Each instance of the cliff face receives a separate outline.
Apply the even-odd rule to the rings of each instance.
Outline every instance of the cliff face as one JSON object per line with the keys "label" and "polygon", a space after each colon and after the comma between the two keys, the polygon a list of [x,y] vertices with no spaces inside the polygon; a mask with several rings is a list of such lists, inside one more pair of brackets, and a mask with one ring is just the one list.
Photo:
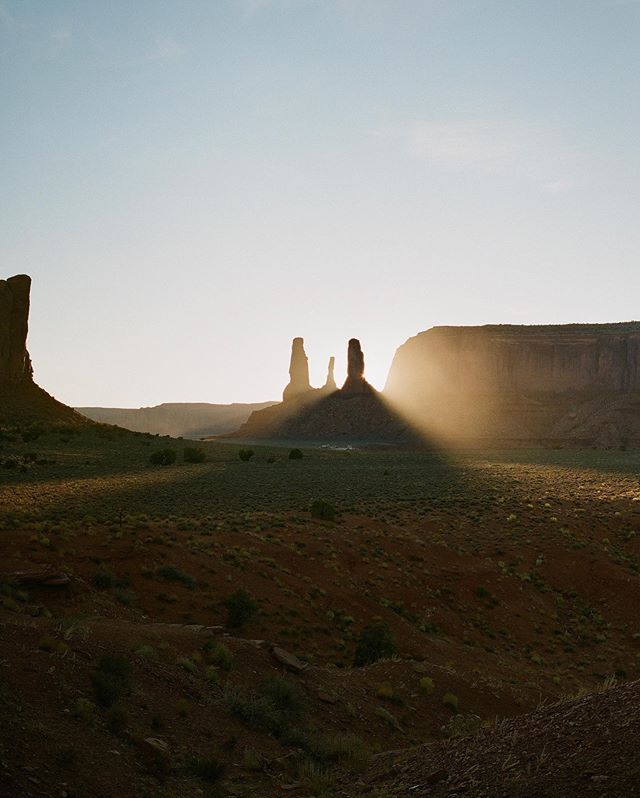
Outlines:
{"label": "cliff face", "polygon": [[31,279],[28,275],[18,275],[0,281],[0,427],[7,425],[28,425],[41,422],[71,425],[89,423],[70,408],[56,400],[34,383],[32,365],[26,346],[29,316]]}
{"label": "cliff face", "polygon": [[640,322],[623,324],[595,325],[448,327],[432,328],[410,339],[396,351],[385,389],[385,396],[415,423],[446,438],[509,443],[577,443],[596,445],[640,444]]}
{"label": "cliff face", "polygon": [[26,346],[30,301],[31,278],[26,275],[18,275],[5,280],[0,280],[0,380],[10,382],[30,381],[32,377],[32,368],[30,358]]}

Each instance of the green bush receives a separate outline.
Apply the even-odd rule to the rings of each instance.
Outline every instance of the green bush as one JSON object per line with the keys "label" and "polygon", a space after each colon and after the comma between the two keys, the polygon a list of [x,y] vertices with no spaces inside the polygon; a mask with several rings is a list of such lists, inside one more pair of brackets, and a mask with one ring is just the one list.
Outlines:
{"label": "green bush", "polygon": [[259,608],[257,603],[247,591],[241,588],[230,595],[224,600],[223,604],[227,611],[227,627],[231,629],[238,629],[245,625],[257,612]]}
{"label": "green bush", "polygon": [[202,463],[206,461],[206,453],[202,449],[195,447],[186,447],[184,450],[183,458],[185,462],[192,463]]}
{"label": "green bush", "polygon": [[165,466],[173,464],[176,462],[176,452],[172,449],[161,449],[152,453],[149,459],[151,464]]}
{"label": "green bush", "polygon": [[183,584],[187,587],[192,590],[196,587],[196,580],[190,575],[184,572],[180,569],[172,565],[165,565],[158,568],[157,575],[168,581],[178,582]]}
{"label": "green bush", "polygon": [[375,662],[381,659],[390,658],[397,654],[397,649],[393,641],[390,630],[386,624],[382,622],[376,622],[365,627],[362,631],[358,640],[354,657],[354,667],[361,667]]}
{"label": "green bush", "polygon": [[310,506],[310,512],[313,517],[318,519],[332,521],[335,519],[337,512],[335,508],[328,502],[321,500],[314,500]]}
{"label": "green bush", "polygon": [[128,688],[131,680],[132,668],[128,660],[117,656],[108,655],[101,658],[92,677],[92,684],[95,698],[98,704],[105,707],[112,707]]}
{"label": "green bush", "polygon": [[254,455],[254,451],[250,449],[240,449],[238,453],[239,457],[241,461],[246,462],[250,460]]}
{"label": "green bush", "polygon": [[212,636],[203,645],[203,650],[206,660],[213,665],[220,668],[225,671],[230,671],[233,663],[233,655],[227,646],[216,641]]}
{"label": "green bush", "polygon": [[268,676],[259,688],[259,694],[264,697],[269,699],[279,711],[287,715],[295,715],[300,713],[304,707],[305,701],[305,695],[299,686],[290,680],[280,676]]}
{"label": "green bush", "polygon": [[290,460],[301,459],[303,458],[303,453],[300,449],[296,448],[293,448],[289,453],[289,458]]}
{"label": "green bush", "polygon": [[457,696],[450,692],[444,693],[444,695],[442,700],[443,704],[449,708],[455,713],[458,711],[458,707],[459,703]]}
{"label": "green bush", "polygon": [[191,759],[187,766],[187,771],[193,775],[209,782],[216,782],[221,778],[224,772],[225,768],[224,764],[214,756],[202,757],[196,756]]}
{"label": "green bush", "polygon": [[126,711],[123,707],[117,705],[111,707],[106,714],[106,720],[107,726],[112,733],[119,735],[125,731],[128,719]]}

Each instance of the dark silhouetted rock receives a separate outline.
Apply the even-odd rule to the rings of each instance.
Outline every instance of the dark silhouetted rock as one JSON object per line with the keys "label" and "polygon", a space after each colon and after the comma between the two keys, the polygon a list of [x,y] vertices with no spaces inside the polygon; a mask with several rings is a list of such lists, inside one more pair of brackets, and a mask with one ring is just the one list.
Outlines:
{"label": "dark silhouetted rock", "polygon": [[[255,439],[276,439],[339,443],[355,442],[372,443],[415,443],[419,440],[408,423],[393,411],[382,399],[380,395],[364,378],[364,358],[359,341],[353,338],[349,343],[348,355],[349,361],[348,377],[343,388],[339,390],[311,389],[299,394],[296,401],[288,401],[253,413],[248,420],[232,437]],[[328,383],[332,376],[333,357],[330,361]]]}
{"label": "dark silhouetted rock", "polygon": [[37,422],[75,424],[90,423],[72,409],[58,402],[33,382],[33,371],[26,345],[29,316],[31,277],[24,275],[18,275],[5,280],[0,280],[0,426],[5,424],[14,425],[32,424]]}
{"label": "dark silhouetted rock", "polygon": [[338,389],[335,380],[334,372],[335,366],[335,357],[331,356],[329,360],[327,376],[326,381],[323,387],[323,391],[326,393],[333,392]]}
{"label": "dark silhouetted rock", "polygon": [[287,401],[298,398],[311,390],[309,379],[308,359],[304,349],[304,340],[300,337],[293,338],[289,372],[290,378],[290,382],[285,388],[283,394],[283,400]]}
{"label": "dark silhouetted rock", "polygon": [[32,377],[32,370],[31,361],[26,346],[28,330],[31,278],[26,275],[18,275],[5,280],[0,280],[0,379],[10,382],[30,381]]}
{"label": "dark silhouetted rock", "polygon": [[364,379],[364,356],[359,339],[352,338],[349,342],[348,347],[348,366],[347,377],[342,388],[343,394],[348,395],[366,394],[376,392],[369,383]]}

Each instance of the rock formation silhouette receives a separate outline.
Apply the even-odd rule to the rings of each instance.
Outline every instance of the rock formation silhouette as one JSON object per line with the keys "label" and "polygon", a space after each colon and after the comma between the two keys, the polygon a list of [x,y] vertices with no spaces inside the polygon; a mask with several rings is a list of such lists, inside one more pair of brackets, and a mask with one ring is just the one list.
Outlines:
{"label": "rock formation silhouette", "polygon": [[335,380],[334,374],[335,364],[335,356],[330,356],[328,366],[327,377],[325,383],[322,390],[326,393],[331,393],[338,389]]}
{"label": "rock formation silhouette", "polygon": [[[364,355],[359,341],[354,338],[349,341],[347,356],[348,362],[348,376],[342,389],[337,389],[334,376],[335,358],[330,358],[326,384],[320,389],[309,388],[302,390],[306,376],[308,381],[308,366],[300,338],[295,338],[292,347],[291,381],[285,390],[285,401],[278,405],[254,412],[247,421],[232,437],[263,439],[305,440],[323,442],[394,442],[403,443],[416,440],[410,426],[390,409],[364,377]],[[300,388],[291,397],[289,390],[293,384]],[[297,366],[294,370],[294,352]],[[294,382],[294,371],[298,377]]]}
{"label": "rock formation silhouette", "polygon": [[295,337],[292,342],[292,346],[289,371],[290,381],[283,391],[283,401],[287,401],[298,398],[311,390],[309,375],[308,360],[304,348],[304,339],[300,337]]}
{"label": "rock formation silhouette", "polygon": [[24,275],[17,275],[6,280],[0,280],[0,379],[9,382],[31,381],[33,373],[30,357],[26,347],[30,302],[31,277]]}
{"label": "rock formation silhouette", "polygon": [[90,423],[72,409],[54,399],[33,381],[33,370],[26,344],[27,340],[30,304],[31,277],[25,275],[18,275],[0,281],[0,425],[20,426],[43,422],[58,424],[79,424]]}
{"label": "rock formation silhouette", "polygon": [[370,384],[364,379],[364,368],[365,370],[364,357],[359,339],[353,338],[349,340],[348,347],[347,362],[348,364],[347,377],[341,391],[348,395],[369,393],[374,390]]}

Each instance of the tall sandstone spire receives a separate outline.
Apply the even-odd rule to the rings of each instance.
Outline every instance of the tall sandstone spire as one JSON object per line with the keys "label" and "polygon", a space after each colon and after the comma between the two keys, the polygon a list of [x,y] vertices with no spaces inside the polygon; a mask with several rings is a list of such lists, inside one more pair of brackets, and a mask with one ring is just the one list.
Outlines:
{"label": "tall sandstone spire", "polygon": [[30,357],[26,347],[29,314],[31,278],[26,275],[18,275],[4,280],[0,280],[0,381],[17,382],[31,381],[33,372]]}
{"label": "tall sandstone spire", "polygon": [[304,340],[300,337],[295,337],[292,342],[291,358],[289,371],[290,381],[283,391],[283,401],[288,401],[300,397],[311,390],[309,379],[308,359],[304,349]]}
{"label": "tall sandstone spire", "polygon": [[342,389],[343,394],[360,394],[372,392],[373,388],[369,384],[364,377],[364,355],[362,351],[361,345],[358,339],[353,338],[349,340],[348,349],[348,370],[347,377]]}
{"label": "tall sandstone spire", "polygon": [[326,381],[322,389],[324,391],[328,393],[333,392],[337,390],[334,373],[335,365],[335,357],[331,356],[329,359],[327,376]]}

